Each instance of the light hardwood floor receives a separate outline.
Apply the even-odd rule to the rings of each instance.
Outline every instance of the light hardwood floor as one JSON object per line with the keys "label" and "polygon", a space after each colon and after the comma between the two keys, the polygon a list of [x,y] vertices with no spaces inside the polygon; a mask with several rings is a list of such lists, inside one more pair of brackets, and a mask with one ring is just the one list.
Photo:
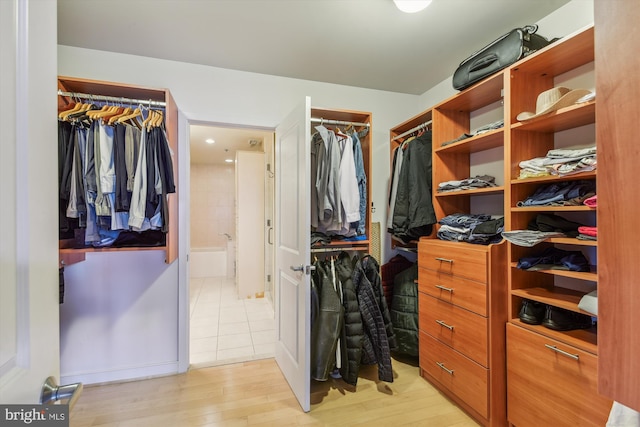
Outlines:
{"label": "light hardwood floor", "polygon": [[312,382],[312,409],[309,414],[302,411],[273,358],[236,364],[191,370],[185,374],[132,382],[86,387],[71,414],[70,427],[98,426],[115,427],[276,426],[389,426],[478,427],[474,421],[418,375],[418,367],[411,361],[392,360],[395,377],[393,384],[378,381],[376,367],[363,367],[356,390],[340,380],[330,380],[324,383]]}

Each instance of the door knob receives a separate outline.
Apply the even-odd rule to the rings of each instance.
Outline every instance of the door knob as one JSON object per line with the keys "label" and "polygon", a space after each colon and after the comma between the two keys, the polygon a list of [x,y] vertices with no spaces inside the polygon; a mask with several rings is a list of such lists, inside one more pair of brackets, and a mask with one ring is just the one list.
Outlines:
{"label": "door knob", "polygon": [[77,383],[60,386],[57,385],[54,377],[49,376],[43,384],[40,399],[40,404],[52,404],[59,400],[64,400],[68,399],[69,411],[73,408],[83,389],[82,383]]}

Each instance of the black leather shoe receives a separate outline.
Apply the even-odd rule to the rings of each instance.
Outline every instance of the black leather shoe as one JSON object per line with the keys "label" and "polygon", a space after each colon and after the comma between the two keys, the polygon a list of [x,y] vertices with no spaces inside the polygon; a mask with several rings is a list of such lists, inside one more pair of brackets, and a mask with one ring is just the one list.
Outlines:
{"label": "black leather shoe", "polygon": [[551,306],[548,305],[542,325],[550,329],[561,331],[565,331],[579,329],[589,329],[593,324],[591,316]]}
{"label": "black leather shoe", "polygon": [[535,325],[541,324],[544,318],[545,314],[546,305],[539,302],[526,299],[523,299],[519,315],[520,320],[524,323]]}

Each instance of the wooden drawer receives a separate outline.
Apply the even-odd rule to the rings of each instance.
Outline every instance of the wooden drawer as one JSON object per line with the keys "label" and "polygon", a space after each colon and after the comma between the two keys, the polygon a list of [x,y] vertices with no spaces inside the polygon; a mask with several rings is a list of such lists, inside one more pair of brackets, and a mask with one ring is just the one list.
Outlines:
{"label": "wooden drawer", "polygon": [[457,305],[483,316],[487,316],[487,288],[486,284],[424,268],[420,267],[418,273],[419,291],[430,295],[441,300]]}
{"label": "wooden drawer", "polygon": [[439,272],[456,276],[463,277],[483,283],[487,282],[487,248],[465,243],[448,242],[433,240],[429,241],[422,240],[419,242],[418,261],[419,266]]}
{"label": "wooden drawer", "polygon": [[487,318],[476,314],[420,292],[419,297],[419,328],[438,340],[456,350],[487,368]]}
{"label": "wooden drawer", "polygon": [[488,370],[436,340],[421,330],[419,334],[420,344],[420,368],[439,383],[448,389],[485,418],[488,418]]}
{"label": "wooden drawer", "polygon": [[539,334],[508,323],[507,328],[507,352],[508,418],[509,422],[519,427],[560,426],[605,426],[612,402],[597,393],[597,356],[577,349]]}

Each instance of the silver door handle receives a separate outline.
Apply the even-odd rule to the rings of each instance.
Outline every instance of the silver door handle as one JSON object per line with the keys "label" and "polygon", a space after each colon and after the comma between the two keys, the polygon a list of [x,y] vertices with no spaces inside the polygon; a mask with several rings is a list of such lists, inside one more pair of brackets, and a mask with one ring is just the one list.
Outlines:
{"label": "silver door handle", "polygon": [[302,265],[298,266],[290,266],[291,271],[302,272],[304,271],[304,266]]}
{"label": "silver door handle", "polygon": [[45,381],[42,387],[40,399],[40,404],[52,404],[57,401],[62,400],[68,400],[69,410],[72,409],[79,397],[83,389],[82,383],[76,383],[62,386],[58,386],[54,377],[50,376]]}
{"label": "silver door handle", "polygon": [[310,275],[311,271],[315,271],[316,267],[311,265],[303,266],[305,265],[301,265],[299,266],[290,266],[290,270],[297,272],[303,272],[308,275]]}
{"label": "silver door handle", "polygon": [[551,350],[568,357],[575,360],[579,360],[579,355],[577,354],[573,354],[560,349],[553,345],[545,344],[545,347],[549,348]]}

